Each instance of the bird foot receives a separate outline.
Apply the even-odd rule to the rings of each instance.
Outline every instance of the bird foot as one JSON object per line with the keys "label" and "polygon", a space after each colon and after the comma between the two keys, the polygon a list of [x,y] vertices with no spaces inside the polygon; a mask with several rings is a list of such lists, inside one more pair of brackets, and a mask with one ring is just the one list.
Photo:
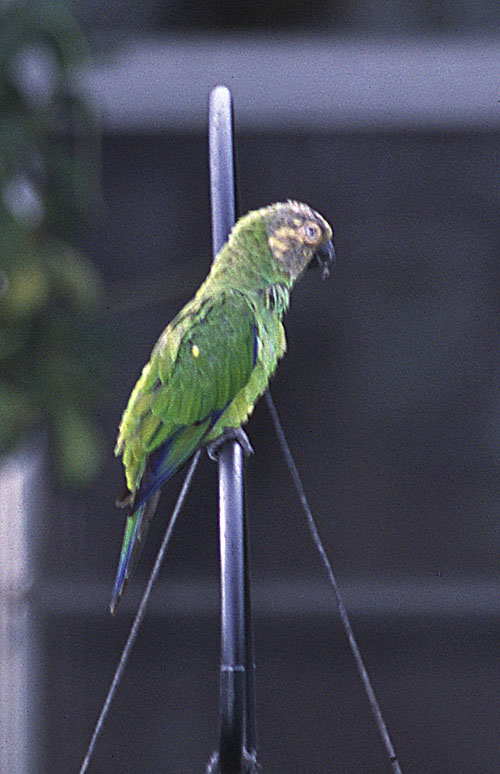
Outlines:
{"label": "bird foot", "polygon": [[115,502],[115,506],[122,509],[128,507],[132,502],[132,495],[128,488],[125,488],[124,492],[116,498]]}
{"label": "bird foot", "polygon": [[246,460],[254,452],[253,448],[245,432],[241,428],[228,428],[217,438],[206,445],[207,453],[210,459],[217,461],[219,452],[222,446],[227,442],[233,440],[237,441],[240,444]]}

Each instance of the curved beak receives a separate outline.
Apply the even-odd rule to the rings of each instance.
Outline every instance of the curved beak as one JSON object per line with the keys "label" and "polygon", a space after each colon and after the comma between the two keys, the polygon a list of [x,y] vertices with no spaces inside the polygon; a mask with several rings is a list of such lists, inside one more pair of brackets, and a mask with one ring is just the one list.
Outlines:
{"label": "curved beak", "polygon": [[335,250],[332,241],[330,240],[314,253],[319,266],[322,268],[322,280],[329,276],[331,266],[334,262],[336,257],[335,254]]}

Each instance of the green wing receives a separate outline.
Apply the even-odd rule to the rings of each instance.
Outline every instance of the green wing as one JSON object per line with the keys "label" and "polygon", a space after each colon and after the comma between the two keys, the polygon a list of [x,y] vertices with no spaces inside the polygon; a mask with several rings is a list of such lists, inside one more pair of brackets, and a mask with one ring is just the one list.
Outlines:
{"label": "green wing", "polygon": [[177,469],[196,449],[205,435],[233,399],[249,380],[256,361],[257,349],[257,330],[252,309],[241,294],[232,292],[219,295],[206,301],[199,310],[193,311],[193,301],[169,325],[157,344],[148,363],[132,394],[121,424],[116,453],[122,451],[129,489],[136,498],[152,492],[148,483],[153,469],[164,468],[157,460],[166,454],[167,467],[173,466]]}
{"label": "green wing", "polygon": [[122,453],[134,510],[127,522],[111,606],[114,610],[137,561],[158,497],[158,490],[204,442],[207,436],[233,400],[249,381],[256,363],[258,346],[257,329],[253,312],[243,295],[231,291],[209,299],[201,305],[191,301],[166,329],[157,344],[132,394],[122,420],[116,450],[117,454]]}

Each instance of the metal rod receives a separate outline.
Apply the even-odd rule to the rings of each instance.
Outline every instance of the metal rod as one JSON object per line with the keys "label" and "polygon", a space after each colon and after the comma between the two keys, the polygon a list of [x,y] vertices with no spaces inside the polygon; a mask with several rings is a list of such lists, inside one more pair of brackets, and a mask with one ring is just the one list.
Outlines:
{"label": "metal rod", "polygon": [[245,592],[244,533],[243,502],[243,452],[239,443],[230,442],[223,445],[219,452],[219,510],[221,581],[221,662],[220,685],[220,741],[219,766],[221,774],[241,774],[243,762],[243,750],[245,745],[246,681]]}
{"label": "metal rod", "polygon": [[266,390],[266,400],[276,432],[281,447],[298,495],[305,514],[307,523],[315,546],[319,554],[335,596],[342,624],[347,637],[350,649],[353,656],[381,738],[394,774],[403,774],[402,770],[377,699],[352,627],[342,594],[322,542],[304,490],[302,482],[282,428],[280,420],[269,390]]}
{"label": "metal rod", "polygon": [[230,91],[224,86],[217,86],[211,91],[209,103],[209,158],[213,256],[215,257],[225,242],[235,222],[236,215],[234,159],[232,121],[232,104]]}
{"label": "metal rod", "polygon": [[[221,578],[221,661],[220,684],[220,740],[218,766],[219,774],[240,774],[243,770],[246,745],[246,721],[249,716],[247,701],[247,673],[248,657],[253,662],[253,654],[247,652],[247,644],[253,644],[247,626],[250,622],[250,596],[245,582],[248,575],[245,565],[246,560],[243,482],[243,450],[237,441],[229,440],[221,447],[218,455],[219,475],[219,511]],[[226,87],[218,86],[211,92],[209,106],[209,151],[213,249],[214,258],[227,239],[235,220],[235,183],[231,94]],[[250,718],[255,716],[255,702],[252,696]],[[252,744],[256,734],[252,730]],[[253,673],[250,686],[253,691]]]}
{"label": "metal rod", "polygon": [[252,615],[250,547],[248,517],[245,506],[244,521],[244,533],[245,611],[245,627],[246,649],[245,655],[246,677],[246,690],[245,747],[251,758],[256,759],[257,744],[256,739],[256,708],[255,685],[255,665],[253,632]]}
{"label": "metal rod", "polygon": [[92,759],[97,741],[101,733],[103,726],[129,658],[138,633],[145,616],[147,606],[153,586],[157,578],[178,517],[189,490],[201,453],[200,448],[192,458],[190,466],[186,475],[165,533],[152,570],[131,627],[127,640],[123,649],[110,686],[107,693],[103,706],[96,722],[91,739],[78,774],[85,774]]}

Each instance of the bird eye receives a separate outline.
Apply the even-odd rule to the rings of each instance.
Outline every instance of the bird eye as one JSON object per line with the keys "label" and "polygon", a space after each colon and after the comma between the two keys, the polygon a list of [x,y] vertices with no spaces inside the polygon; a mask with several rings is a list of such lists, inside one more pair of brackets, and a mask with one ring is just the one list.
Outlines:
{"label": "bird eye", "polygon": [[321,234],[321,230],[317,223],[309,222],[304,225],[303,229],[304,237],[305,241],[311,244],[315,243],[320,240]]}

